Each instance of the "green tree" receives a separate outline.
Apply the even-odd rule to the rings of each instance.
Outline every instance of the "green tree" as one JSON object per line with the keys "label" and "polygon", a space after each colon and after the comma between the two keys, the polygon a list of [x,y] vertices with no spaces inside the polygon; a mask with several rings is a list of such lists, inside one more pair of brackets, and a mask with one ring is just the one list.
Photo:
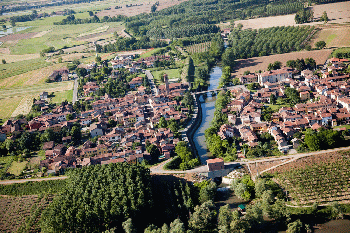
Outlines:
{"label": "green tree", "polygon": [[216,183],[212,181],[210,181],[209,184],[201,188],[199,194],[199,201],[202,203],[209,201],[214,201],[216,193],[217,187]]}
{"label": "green tree", "polygon": [[73,141],[75,145],[79,144],[82,138],[82,135],[80,127],[76,126],[73,126],[70,132],[70,134],[72,137],[72,141]]}
{"label": "green tree", "polygon": [[167,128],[167,122],[164,117],[162,117],[159,119],[159,123],[158,124],[160,128]]}
{"label": "green tree", "polygon": [[2,59],[2,64],[6,64],[6,60],[4,59]]}
{"label": "green tree", "polygon": [[233,220],[233,216],[232,211],[229,206],[228,204],[227,204],[219,208],[218,223],[218,228],[220,233],[230,233],[231,231],[230,227],[231,223]]}
{"label": "green tree", "polygon": [[303,231],[303,224],[300,220],[300,219],[297,220],[288,224],[288,228],[286,232],[289,233],[299,233]]}
{"label": "green tree", "polygon": [[211,200],[200,205],[195,207],[194,212],[191,216],[189,220],[189,227],[194,230],[196,231],[200,231],[200,232],[213,230],[215,227],[216,217],[215,206]]}
{"label": "green tree", "polygon": [[136,229],[135,231],[132,221],[132,220],[133,219],[129,218],[124,222],[123,221],[122,226],[125,232],[126,233],[136,233]]}
{"label": "green tree", "polygon": [[102,59],[101,58],[100,56],[96,56],[95,61],[97,62],[95,63],[100,63]]}
{"label": "green tree", "polygon": [[324,41],[318,41],[318,43],[317,41],[315,45],[317,49],[324,49],[322,48],[326,47],[326,42]]}
{"label": "green tree", "polygon": [[193,61],[193,60],[190,56],[189,58],[188,67],[187,75],[186,79],[187,77],[187,81],[191,83],[194,82],[195,67]]}
{"label": "green tree", "polygon": [[276,96],[273,94],[271,94],[270,97],[270,103],[272,104],[276,104]]}
{"label": "green tree", "polygon": [[222,58],[221,58],[223,66],[225,67],[228,66],[232,69],[234,68],[235,64],[235,54],[232,48],[227,48],[222,55]]}
{"label": "green tree", "polygon": [[153,144],[152,144],[146,148],[147,152],[150,154],[151,158],[151,163],[155,163],[158,162],[159,156],[160,156],[160,152],[157,146]]}
{"label": "green tree", "polygon": [[327,23],[329,20],[328,16],[326,11],[324,11],[321,17],[321,20],[325,22],[323,23]]}
{"label": "green tree", "polygon": [[185,233],[185,226],[183,222],[179,219],[178,218],[176,219],[171,223],[170,222],[170,226],[169,233]]}

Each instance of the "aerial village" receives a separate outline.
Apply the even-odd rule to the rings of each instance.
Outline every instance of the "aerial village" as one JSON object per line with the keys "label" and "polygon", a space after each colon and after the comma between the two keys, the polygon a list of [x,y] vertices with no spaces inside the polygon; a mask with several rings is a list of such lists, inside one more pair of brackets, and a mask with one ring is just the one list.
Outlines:
{"label": "aerial village", "polygon": [[[163,78],[163,84],[156,87],[152,75],[147,75],[147,68],[153,67],[156,62],[171,61],[172,57],[164,55],[147,57],[136,60],[133,55],[118,56],[109,62],[109,75],[98,83],[94,81],[79,82],[78,104],[88,106],[77,111],[73,104],[65,102],[53,108],[47,101],[49,93],[43,92],[32,105],[40,114],[29,121],[24,118],[6,121],[0,128],[0,141],[4,141],[8,138],[15,139],[24,131],[45,133],[48,129],[54,132],[71,131],[73,126],[79,126],[83,139],[77,145],[73,136],[64,136],[56,144],[53,140],[44,143],[41,149],[45,151],[45,159],[40,162],[40,170],[45,170],[47,174],[60,174],[66,169],[97,164],[105,164],[122,162],[137,163],[166,160],[174,155],[177,143],[183,139],[179,133],[160,126],[161,117],[166,121],[175,121],[179,130],[187,130],[194,112],[193,107],[183,103],[184,94],[189,92],[190,83],[179,81],[170,83],[166,74]],[[237,88],[230,90],[232,98],[226,109],[221,110],[228,118],[228,124],[221,125],[218,135],[223,139],[235,137],[240,138],[240,145],[247,144],[252,148],[258,145],[257,133],[267,132],[273,136],[280,152],[285,153],[300,146],[301,140],[292,136],[296,133],[307,128],[315,130],[332,127],[348,123],[350,119],[350,105],[348,75],[343,72],[349,63],[346,59],[333,58],[326,61],[320,75],[311,70],[300,71],[288,67],[257,73],[251,73],[239,77],[240,83],[246,85],[257,83],[261,86],[258,90],[251,91],[246,88]],[[135,76],[128,83],[128,91],[124,97],[113,98],[107,93],[101,96],[95,94],[106,85],[108,79],[116,80],[122,76],[121,70],[127,71]],[[267,104],[272,104],[272,98],[285,98],[285,88],[292,88],[298,91],[300,103],[287,107],[282,107],[271,114],[270,120],[264,120],[262,116]],[[61,69],[53,72],[47,79],[51,82],[64,81],[78,78],[78,74],[67,69]],[[83,74],[87,80],[91,71],[101,70],[107,65],[103,62],[99,65],[94,62],[90,64],[80,64],[76,67],[86,70]],[[147,150],[149,144],[155,145],[159,151],[155,160]],[[238,157],[244,158],[244,152],[238,151]],[[336,130],[347,130],[341,127]]]}

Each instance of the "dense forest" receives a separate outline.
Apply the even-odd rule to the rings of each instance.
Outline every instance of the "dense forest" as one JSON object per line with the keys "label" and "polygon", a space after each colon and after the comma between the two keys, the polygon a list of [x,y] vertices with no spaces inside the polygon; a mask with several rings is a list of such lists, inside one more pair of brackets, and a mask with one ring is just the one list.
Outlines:
{"label": "dense forest", "polygon": [[232,48],[234,57],[236,59],[243,59],[253,57],[261,56],[265,56],[278,53],[278,54],[285,53],[293,51],[298,51],[304,48],[305,44],[303,43],[307,38],[310,33],[314,30],[314,27],[306,26],[293,27],[291,26],[286,27],[282,26],[256,30],[242,30],[236,29],[232,31],[229,37],[229,43]]}
{"label": "dense forest", "polygon": [[273,4],[268,1],[249,0],[243,1],[222,1],[213,1],[209,0],[205,1],[196,0],[194,1],[188,1],[172,7],[150,14],[145,14],[132,17],[126,19],[128,31],[137,36],[146,35],[151,35],[157,38],[180,38],[193,35],[204,34],[215,32],[216,29],[214,24],[226,21],[249,18],[258,16],[262,17],[267,16],[287,14],[295,13],[304,7],[303,3],[298,1],[275,1]]}
{"label": "dense forest", "polygon": [[125,163],[120,163],[116,164],[91,166],[80,169],[75,169],[68,172],[69,177],[64,188],[59,194],[55,196],[54,200],[42,214],[41,223],[41,228],[42,232],[102,232],[106,230],[114,230],[114,232],[124,232],[120,229],[125,229],[126,232],[136,232],[126,230],[126,225],[140,232],[147,227],[152,229],[165,223],[174,228],[179,224],[183,227],[188,225],[188,220],[191,219],[190,213],[194,213],[195,206],[208,201],[212,201],[215,195],[216,184],[208,181],[196,187],[189,183],[172,176],[150,176],[148,169],[144,167]]}

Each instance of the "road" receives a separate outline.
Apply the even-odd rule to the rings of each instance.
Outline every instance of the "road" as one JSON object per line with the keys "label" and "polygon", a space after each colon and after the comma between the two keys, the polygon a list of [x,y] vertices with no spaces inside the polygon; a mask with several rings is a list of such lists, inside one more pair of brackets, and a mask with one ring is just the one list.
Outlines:
{"label": "road", "polygon": [[[314,152],[298,154],[279,157],[272,157],[261,159],[255,159],[247,161],[237,161],[233,162],[225,163],[225,165],[240,164],[240,165],[253,164],[257,162],[264,162],[278,160],[291,158],[292,159],[285,162],[260,172],[260,174],[267,171],[277,167],[294,161],[299,158],[304,157],[325,153],[329,153],[334,152],[345,150],[350,150],[350,145],[349,147],[345,147]],[[164,165],[173,159],[168,160],[163,162],[162,163],[150,168],[151,174],[173,174],[196,173],[201,173],[208,172],[207,166],[205,165],[200,166],[193,169],[184,171],[164,170]],[[57,180],[69,178],[66,176],[60,176],[58,177],[41,178],[33,179],[6,180],[0,181],[0,185],[29,182],[32,181],[38,181]]]}
{"label": "road", "polygon": [[73,104],[74,106],[74,104],[78,99],[78,78],[75,78],[74,82],[73,97],[73,101],[72,99]]}
{"label": "road", "polygon": [[[300,158],[325,153],[338,152],[336,151],[348,150],[350,149],[350,145],[349,147],[345,147],[333,149],[318,151],[314,152],[297,154],[278,157],[259,158],[250,160],[247,160],[237,161],[225,163],[225,167],[226,166],[234,164],[246,165],[250,164],[254,164],[258,162],[268,162],[272,161],[289,159],[291,159],[278,165],[276,165],[268,169],[261,171],[260,174],[264,173],[277,167],[294,161]],[[163,167],[166,163],[170,161],[170,160],[167,161],[163,163],[162,163],[155,167],[151,167],[151,173],[162,173],[166,174],[177,173],[198,173],[207,172],[207,166],[205,165],[200,166],[190,170],[182,171],[174,171],[164,170]]]}
{"label": "road", "polygon": [[59,180],[69,178],[66,176],[59,176],[57,177],[42,178],[30,179],[26,179],[10,180],[6,180],[0,181],[0,185],[5,185],[9,184],[22,183],[29,182],[42,181],[55,180]]}
{"label": "road", "polygon": [[145,73],[147,77],[149,80],[150,85],[153,93],[157,96],[159,93],[159,91],[154,82],[154,78],[150,71],[148,70],[146,70]]}

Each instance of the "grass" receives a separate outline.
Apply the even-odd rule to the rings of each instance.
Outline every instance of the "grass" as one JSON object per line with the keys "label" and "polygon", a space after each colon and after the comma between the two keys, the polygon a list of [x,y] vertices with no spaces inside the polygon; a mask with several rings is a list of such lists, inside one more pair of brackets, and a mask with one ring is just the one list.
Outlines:
{"label": "grass", "polygon": [[[28,104],[29,99],[37,98],[41,92],[46,91],[50,93],[54,92],[55,93],[65,92],[73,89],[73,81],[66,81],[68,82],[50,83],[46,83],[34,85],[13,88],[1,89],[0,96],[0,119],[8,119],[15,112],[19,114],[25,114],[29,113],[31,106],[32,105]],[[69,92],[67,92],[65,98],[69,97]]]}
{"label": "grass", "polygon": [[10,168],[9,167],[8,172],[17,176],[21,174],[21,173],[25,168],[28,163],[28,161],[19,162],[17,161],[13,161]]}
{"label": "grass", "polygon": [[333,127],[333,129],[342,128],[344,127],[348,130],[350,130],[350,125],[339,125],[341,126],[337,126]]}
{"label": "grass", "polygon": [[22,97],[14,97],[10,98],[0,98],[0,118],[5,120],[6,119],[10,118],[13,112],[15,111],[22,99]]}
{"label": "grass", "polygon": [[0,157],[0,174],[7,171],[4,170],[7,170],[8,166],[11,165],[12,161],[13,161],[13,157],[11,156],[3,156],[5,157]]}
{"label": "grass", "polygon": [[163,80],[161,76],[160,78],[160,74],[164,72],[165,73],[168,75],[169,80],[172,79],[176,78],[180,78],[181,76],[179,72],[179,69],[171,69],[167,70],[153,71],[152,72],[152,76],[153,74],[156,84],[158,85],[162,83],[163,83]]}
{"label": "grass", "polygon": [[332,34],[330,35],[329,35],[325,42],[326,42],[327,46],[331,45],[329,44],[338,36],[336,34]]}
{"label": "grass", "polygon": [[73,90],[66,90],[68,91],[56,92],[54,93],[54,97],[51,98],[51,102],[54,103],[61,103],[66,100],[69,102],[72,102],[73,98]]}
{"label": "grass", "polygon": [[0,64],[0,80],[3,79],[17,75],[19,75],[30,71],[39,69],[51,65],[42,58],[36,58],[38,59],[33,59],[22,61],[4,64]]}
{"label": "grass", "polygon": [[80,40],[76,37],[106,31],[108,28],[120,26],[122,24],[119,22],[112,22],[110,23],[96,23],[88,24],[66,25],[50,25],[50,23],[46,24],[47,26],[36,25],[31,28],[26,30],[26,31],[42,33],[40,36],[18,41],[18,43],[14,44],[7,44],[11,51],[11,54],[25,54],[38,53],[44,49],[52,46],[56,49],[61,49],[65,47],[70,47],[87,43],[87,42]]}
{"label": "grass", "polygon": [[140,55],[140,58],[144,58],[152,56],[153,54],[158,52],[158,51],[162,49],[163,48],[154,48],[156,49],[152,49]]}
{"label": "grass", "polygon": [[274,104],[276,105],[270,104],[266,104],[267,106],[271,108],[274,112],[279,111],[280,108],[285,107],[290,107],[290,105],[286,104]]}

